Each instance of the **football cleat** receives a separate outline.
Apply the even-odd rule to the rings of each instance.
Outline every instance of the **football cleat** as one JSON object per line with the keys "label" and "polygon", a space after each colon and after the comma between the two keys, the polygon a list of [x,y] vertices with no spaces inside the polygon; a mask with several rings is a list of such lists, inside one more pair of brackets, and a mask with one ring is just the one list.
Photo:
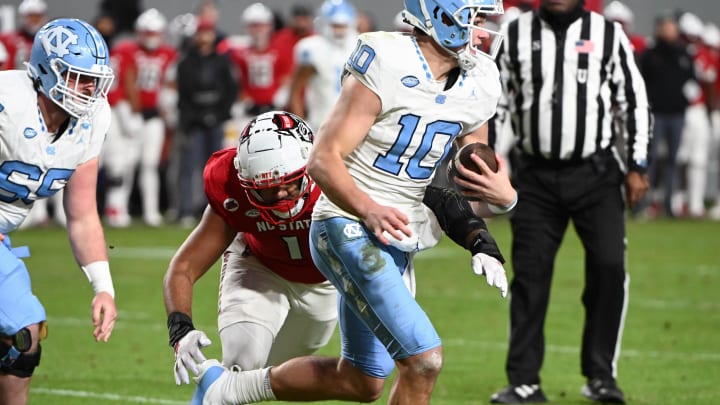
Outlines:
{"label": "football cleat", "polygon": [[547,398],[538,384],[527,385],[526,383],[521,385],[509,385],[491,396],[490,403],[507,404],[536,403],[543,403],[548,402]]}
{"label": "football cleat", "polygon": [[586,385],[583,386],[581,391],[582,395],[591,400],[603,403],[608,403],[625,404],[625,400],[623,392],[619,388],[614,380],[604,380],[596,378],[588,381]]}

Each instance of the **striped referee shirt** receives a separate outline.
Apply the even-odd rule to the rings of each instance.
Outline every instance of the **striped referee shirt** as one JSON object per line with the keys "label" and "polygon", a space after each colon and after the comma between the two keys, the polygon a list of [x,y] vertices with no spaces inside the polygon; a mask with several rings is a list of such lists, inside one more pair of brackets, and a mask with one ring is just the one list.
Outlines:
{"label": "striped referee shirt", "polygon": [[651,118],[644,81],[636,65],[630,42],[620,26],[593,12],[584,12],[563,31],[556,32],[537,12],[525,12],[517,19],[502,26],[501,32],[506,36],[497,59],[505,92],[498,108],[498,117],[501,121],[509,114],[518,147],[527,155],[554,161],[580,161],[596,152],[613,147],[620,129],[625,140],[627,161],[631,169],[641,170],[647,163],[651,126]]}

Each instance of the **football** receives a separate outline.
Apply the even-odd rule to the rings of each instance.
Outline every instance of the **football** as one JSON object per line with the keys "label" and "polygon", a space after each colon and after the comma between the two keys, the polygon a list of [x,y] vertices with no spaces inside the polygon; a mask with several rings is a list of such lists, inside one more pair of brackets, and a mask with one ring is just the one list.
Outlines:
{"label": "football", "polygon": [[498,163],[496,159],[494,150],[486,144],[477,142],[464,145],[455,155],[448,165],[448,180],[452,182],[454,177],[458,175],[456,168],[459,162],[468,169],[482,175],[480,167],[471,159],[471,154],[476,154],[484,161],[493,172],[497,172],[498,168]]}
{"label": "football", "polygon": [[[455,166],[460,163],[468,169],[477,173],[482,174],[482,170],[470,157],[473,153],[477,155],[487,164],[489,168],[495,172],[498,170],[498,163],[496,159],[494,150],[489,145],[477,142],[468,144],[462,147],[449,162],[447,166],[447,175],[449,184],[460,194],[463,190],[454,180],[455,176],[460,176]],[[477,199],[468,197],[468,200],[477,201]]]}

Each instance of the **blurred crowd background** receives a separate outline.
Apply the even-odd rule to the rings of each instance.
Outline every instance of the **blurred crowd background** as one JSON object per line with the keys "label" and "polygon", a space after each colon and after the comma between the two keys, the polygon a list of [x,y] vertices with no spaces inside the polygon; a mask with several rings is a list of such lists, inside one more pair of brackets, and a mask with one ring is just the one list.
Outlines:
{"label": "blurred crowd background", "polygon": [[[290,106],[292,79],[296,72],[294,47],[300,39],[313,35],[336,36],[317,24],[323,0],[267,0],[260,2],[239,0],[13,0],[0,6],[0,62],[3,69],[23,69],[34,33],[50,18],[75,17],[94,23],[111,47],[116,81],[109,98],[114,116],[103,158],[98,200],[107,226],[128,227],[134,220],[154,227],[169,222],[193,227],[205,205],[202,188],[202,166],[213,151],[233,145],[246,122],[254,115],[274,109],[294,109],[305,117],[313,107],[312,103]],[[616,1],[586,0],[586,7],[622,24],[634,47],[637,60],[647,84],[656,124],[649,172],[653,187],[646,202],[630,214],[636,218],[649,219],[664,217],[720,220],[720,29],[720,2],[692,0],[682,2],[633,0]],[[401,17],[402,0],[357,0],[353,2],[357,12],[351,27],[342,28],[348,35],[375,30],[408,30]],[[24,227],[64,222],[59,193],[48,201],[38,201]],[[492,24],[500,24],[538,6],[538,0],[507,0],[505,16]],[[498,152],[510,153],[510,142],[500,142]],[[335,21],[338,26],[349,21]]]}

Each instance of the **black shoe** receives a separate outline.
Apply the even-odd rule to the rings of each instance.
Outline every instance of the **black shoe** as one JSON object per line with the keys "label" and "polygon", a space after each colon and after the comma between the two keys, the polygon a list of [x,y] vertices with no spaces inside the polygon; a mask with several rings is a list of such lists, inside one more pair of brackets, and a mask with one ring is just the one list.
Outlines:
{"label": "black shoe", "polygon": [[524,385],[509,385],[491,396],[490,403],[507,404],[534,403],[543,403],[548,402],[547,398],[538,384]]}
{"label": "black shoe", "polygon": [[583,386],[581,391],[582,395],[591,400],[598,402],[604,403],[625,404],[625,400],[623,392],[619,388],[614,380],[604,380],[596,378],[589,380],[587,384]]}

